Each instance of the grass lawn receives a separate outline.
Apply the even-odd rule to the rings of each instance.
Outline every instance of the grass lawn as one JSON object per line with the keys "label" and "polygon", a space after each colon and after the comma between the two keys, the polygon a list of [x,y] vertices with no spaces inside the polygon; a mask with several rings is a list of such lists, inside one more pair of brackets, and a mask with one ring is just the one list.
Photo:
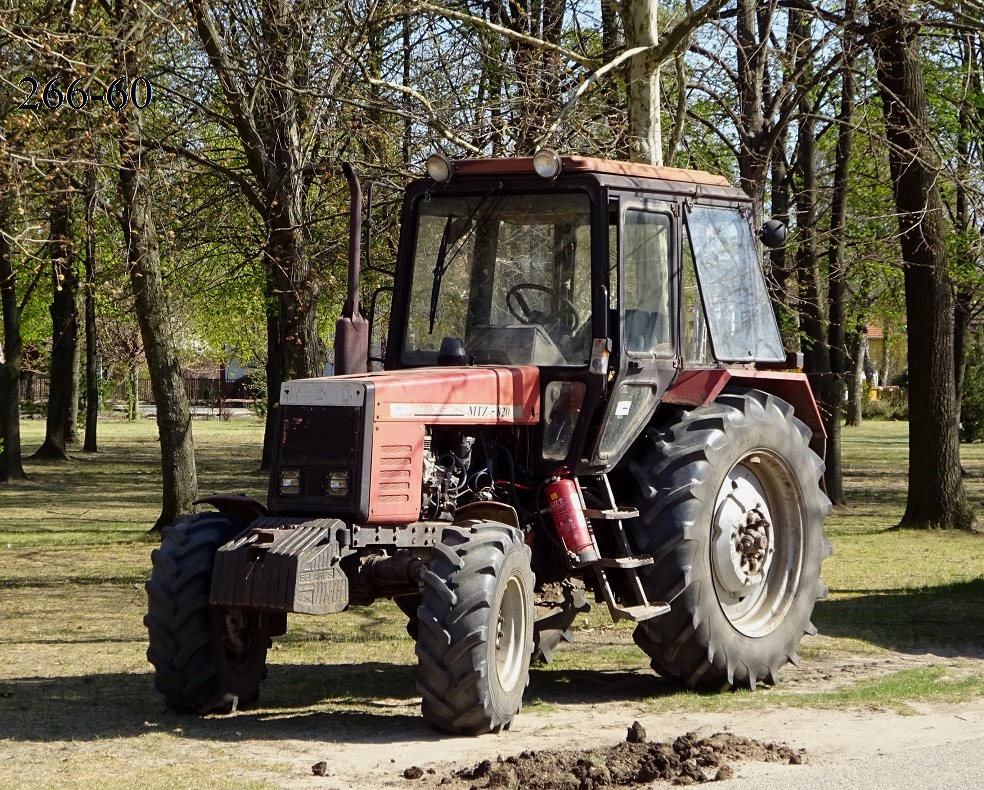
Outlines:
{"label": "grass lawn", "polygon": [[[71,463],[25,463],[31,481],[0,487],[0,613],[0,786],[242,787],[279,769],[268,754],[247,759],[233,747],[241,737],[302,738],[325,716],[359,727],[388,716],[396,726],[417,716],[413,643],[404,632],[404,618],[389,601],[323,618],[291,617],[288,635],[275,641],[261,707],[251,716],[201,720],[166,714],[145,658],[144,589],[156,536],[147,533],[159,513],[159,452],[153,420],[100,422],[100,453],[76,453]],[[831,689],[794,688],[783,692],[692,695],[653,680],[642,652],[631,642],[631,624],[612,625],[603,606],[597,606],[575,627],[578,644],[556,651],[554,664],[534,670],[528,698],[533,709],[580,702],[644,699],[655,709],[721,709],[773,705],[891,705],[907,700],[958,700],[984,694],[984,536],[889,531],[905,510],[906,424],[871,421],[862,428],[845,430],[846,483],[850,503],[832,513],[825,527],[836,551],[823,568],[831,596],[818,605],[813,619],[821,632],[801,646],[804,667],[865,657],[936,655],[919,666]],[[201,492],[232,491],[265,499],[266,477],[257,473],[262,424],[244,421],[194,423]],[[963,446],[967,490],[979,519],[984,523],[984,445]],[[29,454],[43,440],[43,420],[23,422],[24,450]],[[177,758],[182,741],[198,738],[209,745],[190,760]]]}

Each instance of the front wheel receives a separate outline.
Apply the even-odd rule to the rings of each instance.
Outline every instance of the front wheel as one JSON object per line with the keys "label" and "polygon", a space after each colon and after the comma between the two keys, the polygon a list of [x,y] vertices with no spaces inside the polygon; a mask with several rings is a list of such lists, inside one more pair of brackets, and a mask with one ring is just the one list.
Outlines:
{"label": "front wheel", "polygon": [[654,670],[691,688],[718,689],[778,682],[778,670],[789,661],[796,661],[796,648],[804,634],[816,632],[810,621],[816,600],[827,592],[820,580],[820,565],[832,550],[821,528],[831,505],[819,486],[824,463],[808,446],[811,433],[785,401],[757,390],[731,389],[710,405],[685,413],[678,422],[664,426],[642,459],[629,465],[641,491],[640,516],[629,525],[639,550],[658,558],[645,577],[650,599],[670,602],[671,613],[639,624],[633,638],[650,656]]}
{"label": "front wheel", "polygon": [[419,665],[417,686],[422,696],[422,715],[436,727],[456,734],[475,735],[507,728],[521,708],[523,695],[529,680],[529,667],[533,648],[534,580],[530,565],[530,551],[517,529],[497,522],[469,520],[444,529],[441,543],[435,546],[433,557],[422,577],[423,589],[419,612],[419,633],[416,648]]}
{"label": "front wheel", "polygon": [[267,618],[264,614],[209,606],[209,596],[216,551],[243,529],[240,520],[221,513],[205,513],[186,518],[164,530],[161,546],[153,551],[151,580],[147,583],[148,611],[144,621],[149,633],[148,659],[155,668],[155,687],[163,694],[167,707],[177,712],[218,713],[229,712],[253,703],[258,697],[260,683],[266,672],[265,659],[270,642]]}

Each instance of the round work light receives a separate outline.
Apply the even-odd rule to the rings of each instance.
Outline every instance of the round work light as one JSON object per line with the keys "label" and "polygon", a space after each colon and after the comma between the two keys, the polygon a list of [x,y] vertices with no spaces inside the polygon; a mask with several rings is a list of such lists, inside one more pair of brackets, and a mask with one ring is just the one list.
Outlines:
{"label": "round work light", "polygon": [[447,182],[452,176],[454,169],[452,162],[442,153],[435,153],[429,157],[426,161],[425,167],[427,175],[436,182],[441,183]]}
{"label": "round work light", "polygon": [[537,174],[546,179],[554,179],[560,174],[562,167],[562,161],[559,155],[553,149],[543,148],[536,152],[533,158],[533,167]]}

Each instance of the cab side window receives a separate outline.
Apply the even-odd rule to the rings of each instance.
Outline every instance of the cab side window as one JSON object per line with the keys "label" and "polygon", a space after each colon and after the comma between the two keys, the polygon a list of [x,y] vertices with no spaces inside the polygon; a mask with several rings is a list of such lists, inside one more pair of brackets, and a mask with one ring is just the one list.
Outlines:
{"label": "cab side window", "polygon": [[[708,327],[701,298],[689,236],[683,242],[683,315],[684,331],[683,356],[688,364],[700,366],[714,363],[710,343]],[[685,228],[684,232],[689,235],[689,231]]]}
{"label": "cab side window", "polygon": [[667,356],[672,354],[670,327],[670,292],[671,218],[667,214],[630,208],[624,212],[622,241],[624,269],[624,348],[631,353]]}

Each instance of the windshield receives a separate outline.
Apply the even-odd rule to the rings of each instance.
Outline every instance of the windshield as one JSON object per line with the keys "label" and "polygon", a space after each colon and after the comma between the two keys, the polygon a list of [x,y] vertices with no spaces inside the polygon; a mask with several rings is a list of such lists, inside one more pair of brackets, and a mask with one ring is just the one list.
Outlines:
{"label": "windshield", "polygon": [[462,339],[466,354],[480,364],[585,365],[590,359],[591,287],[590,204],[587,194],[500,195],[496,185],[482,196],[434,196],[419,202],[411,300],[402,358],[409,364],[435,364],[444,338]]}
{"label": "windshield", "polygon": [[781,361],[785,358],[749,221],[737,210],[696,206],[688,213],[687,222],[705,312],[715,356],[722,361]]}

